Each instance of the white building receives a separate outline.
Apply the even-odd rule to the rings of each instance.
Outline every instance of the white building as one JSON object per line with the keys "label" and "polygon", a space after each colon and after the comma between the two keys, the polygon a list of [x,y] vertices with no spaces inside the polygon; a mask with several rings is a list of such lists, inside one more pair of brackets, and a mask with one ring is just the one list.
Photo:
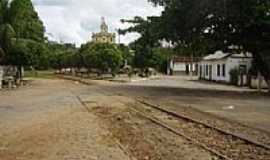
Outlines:
{"label": "white building", "polygon": [[241,74],[239,76],[240,85],[247,85],[247,76],[248,72],[252,65],[252,55],[249,53],[244,54],[244,53],[239,54],[225,53],[221,52],[223,51],[218,51],[214,54],[212,54],[205,57],[203,59],[200,63],[199,70],[199,76],[201,79],[220,82],[229,83],[230,83],[231,79],[230,71],[234,69],[238,69],[239,70]]}
{"label": "white building", "polygon": [[169,63],[168,70],[168,74],[173,75],[189,75],[192,71],[193,73],[193,75],[197,75],[198,71],[198,63],[200,62],[200,58],[182,57],[176,57],[172,59],[171,59]]}

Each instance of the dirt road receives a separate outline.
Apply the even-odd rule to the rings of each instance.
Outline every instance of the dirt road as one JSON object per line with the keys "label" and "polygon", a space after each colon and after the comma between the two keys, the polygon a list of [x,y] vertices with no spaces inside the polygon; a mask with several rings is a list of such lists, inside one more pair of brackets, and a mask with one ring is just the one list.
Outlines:
{"label": "dirt road", "polygon": [[191,107],[212,114],[245,124],[257,128],[270,132],[270,97],[268,96],[259,95],[255,90],[251,90],[247,88],[243,88],[231,86],[208,82],[203,82],[197,81],[188,77],[174,76],[176,77],[162,77],[156,80],[142,81],[123,85],[120,90],[118,86],[114,89],[120,93],[136,97],[136,96],[145,97],[160,104],[178,107]]}
{"label": "dirt road", "polygon": [[168,159],[172,160],[183,159],[187,160],[198,159],[205,160],[218,159],[215,155],[199,147],[184,139],[164,130],[157,126],[133,113],[129,108],[134,102],[133,98],[116,93],[115,85],[109,86],[101,86],[97,85],[89,86],[82,85],[74,82],[55,79],[57,80],[37,80],[32,82],[30,86],[21,88],[15,91],[5,91],[0,93],[0,159],[3,160],[130,160],[152,160]]}
{"label": "dirt road", "polygon": [[[99,159],[113,159],[117,160],[121,159],[126,160],[130,159],[113,139],[110,132],[106,128],[98,119],[94,114],[90,114],[81,104],[74,93],[78,91],[84,90],[85,86],[78,85],[73,83],[61,80],[40,80],[32,83],[31,87],[23,88],[16,91],[6,92],[1,93],[0,100],[0,160],[39,160],[46,159],[54,160],[67,159],[71,160],[80,159],[94,160]],[[95,93],[93,88],[92,92]]]}

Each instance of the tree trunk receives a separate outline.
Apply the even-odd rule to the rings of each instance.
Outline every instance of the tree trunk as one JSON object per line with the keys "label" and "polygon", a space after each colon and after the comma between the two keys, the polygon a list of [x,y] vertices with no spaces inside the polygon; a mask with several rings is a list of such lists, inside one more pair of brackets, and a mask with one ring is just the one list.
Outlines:
{"label": "tree trunk", "polygon": [[267,79],[268,88],[268,92],[270,95],[270,78],[268,81]]}
{"label": "tree trunk", "polygon": [[261,74],[264,78],[268,85],[268,89],[270,94],[270,81],[269,83],[270,79],[270,69],[266,62],[264,61],[262,56],[258,53],[260,52],[257,52],[253,51],[253,56],[255,64],[257,69]]}
{"label": "tree trunk", "polygon": [[194,57],[193,59],[194,52],[192,51],[191,59],[190,70],[190,75],[192,81],[193,75],[193,61]]}
{"label": "tree trunk", "polygon": [[20,84],[23,78],[22,77],[22,66],[19,66],[18,69],[16,76],[16,80],[15,80],[17,85],[21,85]]}
{"label": "tree trunk", "polygon": [[258,92],[261,92],[262,88],[262,80],[263,78],[260,72],[258,72],[257,77],[258,85],[257,83],[258,87],[257,85]]}

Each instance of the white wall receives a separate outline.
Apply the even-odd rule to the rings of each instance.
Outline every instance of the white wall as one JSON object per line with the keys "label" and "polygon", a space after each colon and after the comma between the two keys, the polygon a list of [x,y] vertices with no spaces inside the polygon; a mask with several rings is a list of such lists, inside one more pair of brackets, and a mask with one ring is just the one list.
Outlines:
{"label": "white wall", "polygon": [[185,63],[175,62],[173,64],[172,70],[175,71],[180,71],[185,72],[186,70],[186,64]]}
{"label": "white wall", "polygon": [[194,70],[192,71],[195,72],[196,70],[196,63],[193,63],[193,70],[192,68],[191,64],[186,63],[182,62],[173,62],[172,60],[171,64],[171,68],[173,71],[180,72],[186,72],[186,65],[189,65],[189,71]]}
{"label": "white wall", "polygon": [[[258,78],[252,77],[251,82],[251,87],[254,88],[258,89],[258,84],[259,82],[258,81],[260,80],[256,79]],[[263,80],[261,86],[263,88],[268,88],[268,85],[264,79]]]}
{"label": "white wall", "polygon": [[[225,64],[226,64],[226,60],[217,60],[215,61],[202,61],[200,64],[202,68],[202,71],[200,71],[200,66],[199,69],[199,75],[201,72],[201,77],[205,79],[210,80],[210,77],[212,77],[212,80],[221,81],[226,81],[226,77],[223,77],[222,74],[222,65]],[[220,76],[217,76],[217,65],[220,64]],[[212,66],[212,75],[210,72],[210,66]],[[208,69],[208,74],[207,72]]]}
{"label": "white wall", "polygon": [[[202,61],[200,64],[202,67],[202,72],[201,70],[202,75],[201,77],[207,80],[210,80],[210,73],[208,70],[208,75],[206,75],[206,65],[208,65],[208,69],[209,71],[209,66],[212,65],[212,78],[211,80],[217,81],[221,81],[229,83],[230,81],[230,71],[235,68],[239,68],[240,65],[246,65],[248,71],[251,67],[252,63],[252,59],[250,58],[229,58],[231,57],[223,59],[218,60],[214,60],[210,61],[211,60],[206,61]],[[217,69],[218,63],[220,66],[220,75],[219,77],[217,73],[218,73]],[[225,76],[223,76],[223,64],[225,64],[225,69]],[[200,70],[200,67],[199,68]],[[199,72],[200,74],[200,71]]]}

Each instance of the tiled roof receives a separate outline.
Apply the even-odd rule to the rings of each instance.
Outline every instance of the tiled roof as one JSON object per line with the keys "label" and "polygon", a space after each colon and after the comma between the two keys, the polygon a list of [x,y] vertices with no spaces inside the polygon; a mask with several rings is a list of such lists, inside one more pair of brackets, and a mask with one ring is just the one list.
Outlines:
{"label": "tiled roof", "polygon": [[252,58],[252,54],[248,52],[247,53],[243,53],[243,52],[238,54],[226,53],[225,53],[221,51],[217,51],[213,54],[211,54],[209,55],[204,57],[203,60],[216,60],[223,59],[228,57],[239,58]]}
{"label": "tiled roof", "polygon": [[225,53],[221,51],[218,51],[213,54],[211,54],[203,58],[203,60],[209,60],[222,59],[230,55],[230,53]]}

